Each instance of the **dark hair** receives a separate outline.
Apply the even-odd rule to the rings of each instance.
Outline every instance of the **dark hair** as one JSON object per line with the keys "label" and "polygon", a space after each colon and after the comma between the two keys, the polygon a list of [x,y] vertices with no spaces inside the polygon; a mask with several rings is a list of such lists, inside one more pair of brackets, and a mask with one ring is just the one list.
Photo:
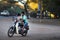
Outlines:
{"label": "dark hair", "polygon": [[23,11],[22,14],[25,14]]}
{"label": "dark hair", "polygon": [[19,14],[18,12],[17,16],[21,16],[20,12]]}

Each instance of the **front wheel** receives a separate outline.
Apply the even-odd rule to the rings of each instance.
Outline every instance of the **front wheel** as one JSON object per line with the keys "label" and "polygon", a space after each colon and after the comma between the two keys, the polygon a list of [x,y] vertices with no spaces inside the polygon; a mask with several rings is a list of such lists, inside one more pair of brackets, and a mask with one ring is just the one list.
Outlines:
{"label": "front wheel", "polygon": [[8,31],[8,36],[11,37],[15,34],[14,33],[13,27],[10,27]]}

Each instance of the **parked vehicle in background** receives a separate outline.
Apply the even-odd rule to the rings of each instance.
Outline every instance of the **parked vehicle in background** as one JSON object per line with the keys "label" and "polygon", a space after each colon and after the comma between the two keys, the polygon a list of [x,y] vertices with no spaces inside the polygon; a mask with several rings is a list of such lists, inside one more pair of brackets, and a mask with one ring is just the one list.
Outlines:
{"label": "parked vehicle in background", "polygon": [[8,10],[3,10],[3,12],[1,12],[1,15],[4,16],[9,16],[10,14]]}

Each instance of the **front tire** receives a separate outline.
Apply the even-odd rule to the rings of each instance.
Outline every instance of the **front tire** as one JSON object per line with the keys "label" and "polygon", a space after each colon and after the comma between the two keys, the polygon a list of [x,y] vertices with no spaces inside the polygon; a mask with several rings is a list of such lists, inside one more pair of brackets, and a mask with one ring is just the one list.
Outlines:
{"label": "front tire", "polygon": [[14,33],[13,27],[10,27],[8,31],[8,36],[11,37],[15,34]]}

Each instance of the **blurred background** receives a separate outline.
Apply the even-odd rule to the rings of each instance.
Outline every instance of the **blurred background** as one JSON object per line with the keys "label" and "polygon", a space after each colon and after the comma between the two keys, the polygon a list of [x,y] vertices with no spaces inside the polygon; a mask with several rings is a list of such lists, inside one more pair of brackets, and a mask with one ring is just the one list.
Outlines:
{"label": "blurred background", "polygon": [[[60,40],[60,0],[0,0],[0,40]],[[8,38],[8,33],[7,35],[8,30],[14,23],[14,16],[15,18],[17,14],[20,13],[20,15],[22,11],[24,11],[28,19],[29,27],[30,30],[29,31],[26,37],[22,37],[21,35],[14,35],[14,36],[10,38],[9,36]]]}
{"label": "blurred background", "polygon": [[59,5],[60,1],[60,0],[0,0],[0,15],[7,16],[13,16],[18,15],[16,14],[23,12],[21,11],[25,11],[26,14],[28,18],[32,17],[34,18],[38,18],[47,19],[45,18],[50,19],[59,19],[60,17],[60,9],[59,11],[60,7],[60,3]]}

